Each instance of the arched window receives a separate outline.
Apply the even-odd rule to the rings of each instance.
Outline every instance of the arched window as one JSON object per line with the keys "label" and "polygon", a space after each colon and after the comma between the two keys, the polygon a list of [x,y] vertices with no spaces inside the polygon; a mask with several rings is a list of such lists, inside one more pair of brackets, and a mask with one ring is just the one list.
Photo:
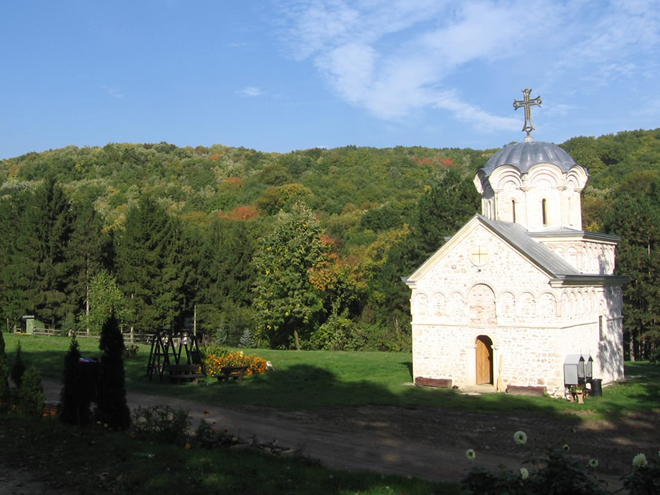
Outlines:
{"label": "arched window", "polygon": [[546,199],[542,199],[541,208],[542,206],[542,224],[544,227],[547,226],[547,212],[546,207],[547,209]]}
{"label": "arched window", "polygon": [[512,200],[512,222],[515,223],[516,221],[516,204],[515,200]]}

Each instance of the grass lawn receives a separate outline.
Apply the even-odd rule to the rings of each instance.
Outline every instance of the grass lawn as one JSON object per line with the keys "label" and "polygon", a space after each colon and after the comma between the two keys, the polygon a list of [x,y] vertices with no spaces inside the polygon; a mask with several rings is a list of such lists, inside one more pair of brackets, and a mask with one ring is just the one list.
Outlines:
{"label": "grass lawn", "polygon": [[[70,493],[189,493],[350,494],[459,494],[459,486],[370,473],[354,473],[325,469],[313,462],[297,457],[275,457],[252,451],[190,449],[144,441],[106,431],[99,426],[78,429],[62,425],[53,418],[25,418],[14,415],[0,415],[0,436],[4,445],[0,452],[0,461],[11,467],[42,473]],[[272,362],[277,370],[258,377],[249,377],[242,383],[220,383],[210,377],[198,384],[173,385],[156,379],[149,381],[145,375],[150,347],[141,345],[137,358],[126,361],[127,388],[131,391],[199,400],[210,405],[247,404],[278,408],[303,409],[381,404],[479,410],[489,412],[524,409],[553,414],[591,411],[596,416],[606,417],[639,411],[660,410],[660,366],[639,362],[626,364],[627,381],[604,388],[603,397],[589,398],[583,406],[546,397],[526,397],[497,394],[466,396],[453,391],[411,387],[411,355],[407,353],[304,352],[263,350],[250,351]],[[45,379],[61,381],[64,355],[70,344],[69,338],[3,334],[10,366],[14,359],[16,346],[20,339],[24,364],[37,366]],[[100,355],[97,339],[79,339],[82,356]]]}
{"label": "grass lawn", "polygon": [[[247,378],[241,383],[220,383],[210,377],[197,384],[172,385],[157,378],[150,382],[145,375],[150,346],[142,345],[136,358],[126,361],[127,388],[131,391],[199,400],[210,405],[245,404],[292,409],[308,409],[342,406],[356,406],[372,404],[464,408],[489,412],[523,409],[549,413],[581,412],[590,411],[603,417],[643,410],[660,410],[660,367],[646,362],[626,362],[626,382],[603,388],[603,397],[590,398],[582,405],[545,397],[510,396],[506,394],[485,394],[481,396],[467,396],[448,390],[411,387],[411,355],[407,353],[390,353],[310,351],[281,351],[261,349],[250,351],[272,362],[277,370],[261,376]],[[23,359],[26,365],[36,365],[46,379],[61,380],[64,353],[70,344],[69,338],[4,334],[10,364],[19,338],[23,351]],[[99,356],[98,339],[78,339],[83,356]]]}

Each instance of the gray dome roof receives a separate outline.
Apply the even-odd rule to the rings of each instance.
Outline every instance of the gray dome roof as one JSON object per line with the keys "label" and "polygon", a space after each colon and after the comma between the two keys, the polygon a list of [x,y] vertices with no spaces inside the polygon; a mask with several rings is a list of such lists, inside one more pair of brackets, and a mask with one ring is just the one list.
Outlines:
{"label": "gray dome roof", "polygon": [[555,144],[531,140],[506,146],[493,155],[482,170],[488,177],[497,167],[508,165],[515,167],[522,173],[526,173],[535,165],[541,163],[550,163],[556,165],[564,172],[568,172],[576,163],[574,159],[564,150]]}

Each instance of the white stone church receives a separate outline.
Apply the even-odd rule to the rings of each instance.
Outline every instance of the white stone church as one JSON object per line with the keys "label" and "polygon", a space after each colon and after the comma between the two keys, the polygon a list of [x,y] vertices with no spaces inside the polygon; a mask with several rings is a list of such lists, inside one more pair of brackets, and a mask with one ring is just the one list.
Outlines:
{"label": "white stone church", "polygon": [[524,142],[509,145],[498,151],[476,175],[474,182],[482,197],[482,214],[477,214],[405,281],[412,291],[411,300],[413,352],[413,375],[417,382],[438,380],[460,388],[492,384],[493,390],[504,391],[508,387],[539,387],[552,395],[564,395],[564,364],[568,354],[593,358],[593,376],[606,383],[623,377],[622,306],[622,285],[628,278],[613,275],[618,237],[582,231],[581,192],[588,180],[588,172],[565,151],[554,144],[533,140],[530,126]]}

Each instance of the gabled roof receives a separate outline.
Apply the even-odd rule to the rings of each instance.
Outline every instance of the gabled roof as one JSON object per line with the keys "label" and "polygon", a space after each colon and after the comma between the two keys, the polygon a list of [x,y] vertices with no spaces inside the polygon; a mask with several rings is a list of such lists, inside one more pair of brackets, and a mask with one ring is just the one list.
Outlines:
{"label": "gabled roof", "polygon": [[[549,278],[551,283],[581,285],[597,285],[608,284],[620,285],[628,282],[628,277],[609,275],[589,275],[583,274],[560,256],[544,245],[534,240],[532,236],[538,234],[530,232],[524,227],[517,223],[491,220],[477,213],[468,223],[464,226],[435,253],[418,268],[410,277],[404,277],[403,281],[407,283],[413,283],[423,275],[436,259],[442,257],[444,252],[449,250],[456,244],[470,231],[475,223],[479,223],[496,235],[545,273]],[[575,230],[575,234],[584,234],[584,232]]]}
{"label": "gabled roof", "polygon": [[528,231],[521,225],[517,223],[490,220],[480,214],[475,215],[491,230],[544,271],[553,278],[570,275],[580,275],[580,272],[569,263],[546,246],[534,240],[528,235]]}

